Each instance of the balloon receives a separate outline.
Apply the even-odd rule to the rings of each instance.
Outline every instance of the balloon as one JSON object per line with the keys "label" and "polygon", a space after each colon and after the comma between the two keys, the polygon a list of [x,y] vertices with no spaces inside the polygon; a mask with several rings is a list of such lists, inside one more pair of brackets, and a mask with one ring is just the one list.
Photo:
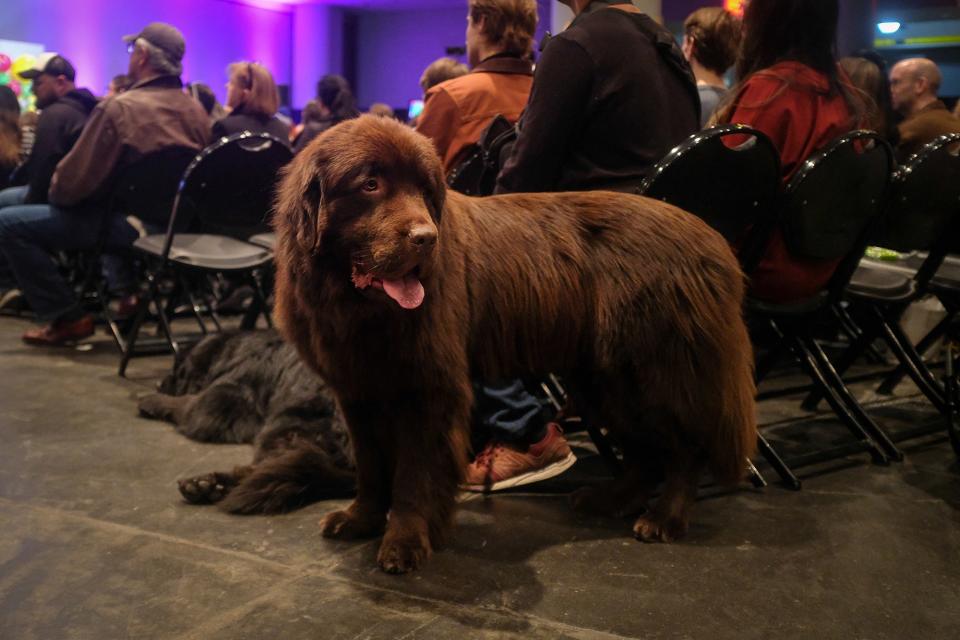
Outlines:
{"label": "balloon", "polygon": [[10,82],[9,86],[13,91],[15,95],[20,96],[21,92],[21,87],[20,83],[15,80]]}
{"label": "balloon", "polygon": [[0,72],[0,85],[5,85],[10,83],[11,79],[10,74],[4,71],[5,72]]}
{"label": "balloon", "polygon": [[5,54],[0,54],[0,72],[5,72],[9,70],[11,66],[12,62],[9,56]]}
{"label": "balloon", "polygon": [[14,77],[20,80],[27,80],[20,76],[20,73],[32,67],[35,62],[35,58],[29,54],[21,54],[12,64],[10,70]]}

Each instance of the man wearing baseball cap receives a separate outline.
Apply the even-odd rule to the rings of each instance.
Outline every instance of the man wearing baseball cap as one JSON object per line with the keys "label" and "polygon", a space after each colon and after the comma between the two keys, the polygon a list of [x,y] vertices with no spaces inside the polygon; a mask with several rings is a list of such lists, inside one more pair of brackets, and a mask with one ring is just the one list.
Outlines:
{"label": "man wearing baseball cap", "polygon": [[33,67],[22,72],[21,76],[32,81],[32,87],[40,113],[35,130],[35,141],[29,156],[17,170],[13,178],[14,184],[23,185],[0,192],[0,207],[23,203],[42,204],[47,202],[49,185],[57,163],[69,152],[79,137],[90,114],[97,103],[97,99],[88,89],[77,89],[75,85],[75,68],[64,56],[52,52],[39,55]]}
{"label": "man wearing baseball cap", "polygon": [[[50,205],[10,207],[0,210],[0,248],[6,256],[21,289],[39,319],[49,324],[27,331],[22,337],[28,344],[57,345],[70,343],[93,334],[93,317],[83,312],[70,286],[62,279],[49,253],[61,250],[89,250],[97,247],[101,228],[106,230],[106,252],[128,247],[139,235],[121,214],[107,219],[105,205],[116,177],[126,168],[147,155],[175,146],[201,150],[211,137],[209,119],[200,104],[182,92],[180,76],[185,47],[181,32],[166,23],[152,23],[137,34],[125,37],[130,55],[128,74],[134,83],[128,91],[98,104],[73,148],[56,167],[49,190]],[[118,294],[135,281],[123,282],[116,270],[110,286]],[[163,221],[144,221],[149,232],[162,231]]]}

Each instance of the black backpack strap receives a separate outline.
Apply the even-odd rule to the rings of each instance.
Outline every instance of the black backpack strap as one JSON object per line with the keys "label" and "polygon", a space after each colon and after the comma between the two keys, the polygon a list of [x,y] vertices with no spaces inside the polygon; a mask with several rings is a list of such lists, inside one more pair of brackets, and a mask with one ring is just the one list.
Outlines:
{"label": "black backpack strap", "polygon": [[477,143],[471,146],[465,154],[464,159],[448,174],[447,183],[449,187],[466,195],[479,196],[491,195],[503,160],[506,156],[505,151],[515,140],[517,136],[516,126],[499,113],[482,132]]}

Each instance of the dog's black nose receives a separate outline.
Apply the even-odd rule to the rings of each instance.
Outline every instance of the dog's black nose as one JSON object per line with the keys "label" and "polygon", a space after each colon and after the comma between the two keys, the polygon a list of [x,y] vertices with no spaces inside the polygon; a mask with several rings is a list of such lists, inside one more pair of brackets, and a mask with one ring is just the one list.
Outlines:
{"label": "dog's black nose", "polygon": [[409,234],[409,240],[419,249],[428,248],[435,244],[437,238],[437,234],[436,230],[430,227],[422,226],[411,230]]}

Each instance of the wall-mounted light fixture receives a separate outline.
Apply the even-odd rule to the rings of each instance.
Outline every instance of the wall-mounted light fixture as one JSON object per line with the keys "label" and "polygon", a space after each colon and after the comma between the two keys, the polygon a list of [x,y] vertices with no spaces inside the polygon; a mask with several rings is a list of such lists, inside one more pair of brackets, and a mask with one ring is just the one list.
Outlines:
{"label": "wall-mounted light fixture", "polygon": [[877,25],[878,30],[883,34],[888,35],[893,34],[899,31],[901,27],[901,23],[896,21],[885,21],[883,22],[879,22]]}

